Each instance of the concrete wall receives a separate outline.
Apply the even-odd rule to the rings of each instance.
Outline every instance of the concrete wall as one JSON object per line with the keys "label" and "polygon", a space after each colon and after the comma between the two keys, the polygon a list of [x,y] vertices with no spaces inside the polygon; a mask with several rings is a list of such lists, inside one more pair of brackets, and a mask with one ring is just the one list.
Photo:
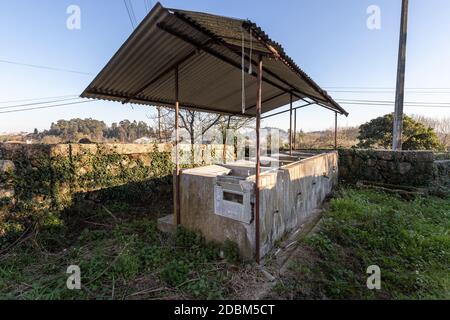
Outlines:
{"label": "concrete wall", "polygon": [[261,254],[264,255],[270,251],[276,241],[283,237],[285,234],[296,229],[318,208],[319,208],[337,185],[338,181],[338,160],[337,153],[332,152],[330,153],[318,155],[286,166],[275,172],[262,175],[261,214]]}
{"label": "concrete wall", "polygon": [[[274,171],[263,173],[261,177],[261,208],[260,212],[261,256],[267,254],[277,241],[289,232],[298,228],[306,218],[310,216],[324,201],[332,192],[338,181],[338,163],[337,153],[331,152],[296,162]],[[253,259],[255,251],[255,226],[254,219],[248,224],[214,214],[214,189],[217,183],[217,177],[228,173],[230,169],[220,166],[207,167],[183,170],[180,181],[181,201],[181,224],[188,229],[201,232],[207,240],[223,242],[228,239],[237,243],[243,258],[249,260]],[[250,176],[246,180],[254,184],[255,176]]]}
{"label": "concrete wall", "polygon": [[254,224],[249,225],[214,214],[214,192],[218,176],[227,174],[228,169],[220,166],[209,166],[207,167],[183,170],[180,179],[181,204],[180,208],[181,214],[181,224],[188,229],[195,231],[201,232],[208,241],[216,241],[222,243],[229,239],[237,243],[243,256],[247,258],[251,258],[254,247]]}

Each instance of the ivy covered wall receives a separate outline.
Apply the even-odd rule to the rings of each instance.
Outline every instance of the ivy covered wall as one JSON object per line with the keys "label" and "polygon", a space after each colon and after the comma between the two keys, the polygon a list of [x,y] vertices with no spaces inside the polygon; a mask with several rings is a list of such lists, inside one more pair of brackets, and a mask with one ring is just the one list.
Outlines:
{"label": "ivy covered wall", "polygon": [[49,212],[57,212],[71,206],[79,196],[94,194],[97,198],[118,200],[144,204],[151,203],[155,198],[164,195],[171,199],[172,193],[172,174],[173,166],[170,147],[165,145],[133,145],[121,144],[81,145],[77,144],[55,145],[0,144],[0,236],[8,231],[9,225],[1,222],[12,217],[16,220],[23,220],[32,219]]}

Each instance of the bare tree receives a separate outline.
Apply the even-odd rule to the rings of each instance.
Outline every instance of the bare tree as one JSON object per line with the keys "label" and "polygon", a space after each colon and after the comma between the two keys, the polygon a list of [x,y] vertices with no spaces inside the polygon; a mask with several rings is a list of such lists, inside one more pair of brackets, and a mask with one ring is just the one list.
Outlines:
{"label": "bare tree", "polygon": [[450,150],[450,118],[434,118],[428,117],[421,115],[412,115],[412,118],[422,123],[428,127],[433,128],[439,138],[440,141],[444,147],[448,150]]}
{"label": "bare tree", "polygon": [[223,147],[223,152],[222,154],[223,162],[226,163],[227,146],[228,132],[231,130],[235,132],[244,127],[248,126],[252,122],[251,118],[228,115],[229,116],[223,116],[218,123],[218,127],[221,134]]}
{"label": "bare tree", "polygon": [[[191,147],[191,161],[194,162],[194,149],[195,141],[203,136],[214,126],[219,122],[222,116],[221,115],[190,110],[182,109],[180,111],[180,117],[179,128],[186,130],[189,136],[189,140]],[[158,122],[158,127],[161,126],[165,132],[172,132],[175,128],[175,112],[173,109],[165,108],[159,108],[157,115],[153,119]]]}

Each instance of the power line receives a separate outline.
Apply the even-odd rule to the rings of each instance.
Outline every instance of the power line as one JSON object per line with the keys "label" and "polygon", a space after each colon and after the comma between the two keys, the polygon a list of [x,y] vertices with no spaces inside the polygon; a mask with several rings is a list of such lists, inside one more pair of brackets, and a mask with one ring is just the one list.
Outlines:
{"label": "power line", "polygon": [[131,2],[126,1],[128,0],[123,0],[125,5],[130,22],[133,29],[135,29],[135,24],[136,26],[137,22],[135,22],[136,17],[135,19],[133,8]]}
{"label": "power line", "polygon": [[79,74],[92,76],[94,74],[85,72],[67,69],[60,68],[48,66],[32,64],[18,62],[14,61],[6,60],[1,59],[0,62],[1,63],[16,65],[29,67],[34,68],[49,70],[54,71],[65,72]]}
{"label": "power line", "polygon": [[[347,105],[361,105],[370,107],[375,106],[380,106],[391,107],[395,104],[393,103],[373,103],[353,102],[339,102],[340,104]],[[415,105],[406,104],[404,105],[408,107],[423,108],[450,108],[450,105]]]}
{"label": "power line", "polygon": [[68,98],[71,97],[78,97],[77,93],[72,95],[57,96],[47,97],[34,98],[26,99],[13,100],[5,101],[0,101],[0,104],[10,103],[27,102],[32,101],[36,101],[50,99]]}
{"label": "power line", "polygon": [[78,104],[80,104],[94,102],[93,100],[88,100],[90,101],[84,101],[69,103],[56,105],[40,107],[29,108],[17,110],[4,111],[0,112],[0,114],[13,113],[28,111],[34,110],[51,108],[67,106]]}
{"label": "power line", "polygon": [[70,98],[55,100],[50,101],[36,102],[25,104],[16,105],[10,106],[6,106],[0,107],[0,109],[8,109],[19,108],[29,106],[39,105],[53,103],[68,101],[78,99],[78,97],[73,97],[75,98]]}
{"label": "power line", "polygon": [[128,0],[129,5],[130,9],[135,25],[136,27],[138,23],[136,17],[133,5],[131,0]]}
{"label": "power line", "polygon": [[152,7],[152,5],[151,0],[143,0],[144,2],[145,7],[146,11],[146,13],[149,13]]}
{"label": "power line", "polygon": [[143,0],[145,8],[146,13],[150,12],[149,11],[149,9],[148,5],[147,0]]}
{"label": "power line", "polygon": [[[346,99],[335,99],[339,104],[346,105],[358,105],[370,107],[378,107],[376,106],[384,107],[391,107],[394,105],[394,101],[380,100],[368,100]],[[409,107],[420,108],[450,108],[450,102],[420,102],[413,101],[409,102],[405,102],[405,106]],[[281,113],[289,111],[289,109],[279,112]],[[275,114],[270,114],[272,115],[266,116],[266,118],[271,116]]]}
{"label": "power line", "polygon": [[127,12],[131,25],[133,29],[135,28],[134,24],[129,8],[126,0],[123,0],[126,8]]}
{"label": "power line", "polygon": [[[379,90],[375,91],[373,90],[367,91],[357,90],[359,91],[351,90],[327,90],[328,92],[333,93],[340,93],[369,94],[380,94],[387,93],[391,94],[394,93],[394,90]],[[450,91],[426,91],[410,90],[406,90],[407,93],[412,94],[431,94],[435,95],[444,94],[450,94]]]}
{"label": "power line", "polygon": [[[395,91],[395,87],[378,87],[350,86],[330,86],[328,87],[324,87],[322,88],[329,89],[348,89],[367,90],[390,90]],[[408,87],[410,88],[405,88],[405,90],[450,90],[450,87]]]}
{"label": "power line", "polygon": [[[346,99],[337,99],[338,101],[345,102],[354,102],[373,103],[382,103],[393,104],[394,102],[395,101],[381,100],[366,100]],[[450,102],[419,102],[413,101],[415,102],[405,102],[405,104],[418,105],[450,105]]]}
{"label": "power line", "polygon": [[147,0],[148,11],[150,11],[152,7],[152,0]]}

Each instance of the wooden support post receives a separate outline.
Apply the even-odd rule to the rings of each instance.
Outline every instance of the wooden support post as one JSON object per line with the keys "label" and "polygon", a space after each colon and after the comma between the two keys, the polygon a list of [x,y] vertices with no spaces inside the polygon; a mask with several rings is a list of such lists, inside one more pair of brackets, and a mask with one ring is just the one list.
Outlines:
{"label": "wooden support post", "polygon": [[335,124],[334,141],[334,149],[337,150],[338,148],[338,143],[337,139],[338,131],[338,114],[339,113],[335,112]]}
{"label": "wooden support post", "polygon": [[296,143],[297,127],[297,109],[294,109],[294,129],[293,146],[294,150],[298,149],[297,148]]}
{"label": "wooden support post", "polygon": [[263,65],[262,60],[262,56],[259,56],[258,61],[257,93],[256,120],[256,164],[255,187],[255,259],[258,264],[260,263],[260,131],[261,115],[261,111],[262,83],[262,69]]}
{"label": "wooden support post", "polygon": [[407,27],[408,17],[408,0],[403,0],[402,3],[401,26],[400,31],[399,52],[398,57],[397,76],[395,108],[393,130],[393,139],[392,148],[397,151],[402,150],[402,142],[403,120],[404,89],[405,76],[406,58]]}
{"label": "wooden support post", "polygon": [[292,97],[292,93],[290,93],[290,121],[289,138],[289,146],[290,154],[292,157],[293,143],[293,134],[292,130],[293,128],[292,124],[293,118],[293,105],[292,101],[293,101]]}
{"label": "wooden support post", "polygon": [[177,226],[181,224],[181,216],[180,205],[181,201],[180,196],[180,175],[179,152],[179,71],[178,66],[176,66],[175,71],[175,130],[175,154],[176,152],[175,161],[176,168],[175,181],[175,208],[176,224]]}

